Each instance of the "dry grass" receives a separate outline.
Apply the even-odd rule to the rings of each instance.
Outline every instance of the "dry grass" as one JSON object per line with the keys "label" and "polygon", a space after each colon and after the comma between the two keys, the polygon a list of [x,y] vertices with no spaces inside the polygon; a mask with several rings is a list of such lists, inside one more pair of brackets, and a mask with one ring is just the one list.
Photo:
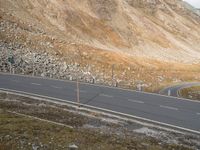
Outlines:
{"label": "dry grass", "polygon": [[185,88],[180,91],[180,95],[185,98],[196,100],[200,100],[200,86],[196,86],[189,88]]}
{"label": "dry grass", "polygon": [[93,149],[103,149],[116,150],[114,149],[122,150],[127,149],[154,150],[175,149],[186,150],[186,148],[181,147],[174,145],[163,147],[156,144],[153,140],[149,141],[147,140],[141,141],[134,138],[128,137],[124,139],[118,137],[114,135],[103,135],[97,132],[92,131],[88,130],[76,130],[44,122],[19,116],[4,112],[1,112],[0,117],[0,131],[1,129],[0,135],[1,139],[0,144],[0,149],[3,150],[32,150],[34,146],[40,149],[67,149],[70,144],[74,143],[78,145],[80,149],[84,150]]}
{"label": "dry grass", "polygon": [[[149,137],[128,131],[124,126],[124,130],[120,124],[109,122],[105,122],[100,119],[94,117],[90,117],[76,113],[71,113],[72,109],[67,106],[60,105],[42,101],[35,100],[28,98],[5,94],[1,93],[0,96],[0,149],[3,150],[30,150],[34,148],[32,147],[37,147],[42,150],[51,149],[68,149],[69,144],[73,143],[79,146],[79,149],[83,150],[94,149],[122,150],[126,149],[155,150],[188,150],[188,148],[174,144],[166,144],[165,141],[161,141],[154,138]],[[44,121],[34,118],[26,117],[20,114],[24,114],[27,116],[32,116],[54,122],[64,124],[59,125]],[[88,125],[92,123],[96,123],[97,127],[91,128],[84,128],[83,125],[86,124]],[[67,127],[63,125],[71,125],[75,128],[72,129]],[[17,112],[18,114],[14,113],[10,112]],[[118,131],[122,130],[121,133]]]}

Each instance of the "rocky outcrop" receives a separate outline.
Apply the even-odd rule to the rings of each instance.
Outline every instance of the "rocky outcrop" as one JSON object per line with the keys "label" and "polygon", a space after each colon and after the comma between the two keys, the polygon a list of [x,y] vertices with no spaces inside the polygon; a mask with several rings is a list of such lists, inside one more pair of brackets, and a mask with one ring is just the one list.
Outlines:
{"label": "rocky outcrop", "polygon": [[[10,66],[11,68],[11,72],[13,73],[20,74],[33,75],[37,76],[54,78],[61,79],[76,80],[77,76],[77,74],[80,81],[90,82],[94,82],[95,76],[90,73],[89,67],[79,68],[79,64],[67,64],[64,60],[57,57],[51,55],[44,51],[42,53],[34,52],[33,51],[33,50],[27,48],[23,48],[23,46],[15,44],[5,43],[1,41],[0,42],[0,71],[3,72],[10,72]],[[14,58],[14,62],[11,66],[8,60],[9,56]]]}

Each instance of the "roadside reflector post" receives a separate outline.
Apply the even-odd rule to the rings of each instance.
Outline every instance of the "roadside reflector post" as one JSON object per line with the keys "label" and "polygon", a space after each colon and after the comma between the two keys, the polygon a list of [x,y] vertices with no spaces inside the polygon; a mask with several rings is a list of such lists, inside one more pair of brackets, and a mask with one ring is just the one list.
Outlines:
{"label": "roadside reflector post", "polygon": [[168,96],[171,96],[171,90],[168,90]]}

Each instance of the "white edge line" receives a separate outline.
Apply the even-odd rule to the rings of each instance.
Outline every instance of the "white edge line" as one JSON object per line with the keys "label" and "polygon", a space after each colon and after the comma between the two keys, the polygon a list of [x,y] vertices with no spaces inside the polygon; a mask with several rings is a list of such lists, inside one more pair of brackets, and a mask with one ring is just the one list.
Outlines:
{"label": "white edge line", "polygon": [[[200,101],[191,100],[189,99],[176,97],[164,95],[155,93],[151,93],[142,91],[138,91],[129,89],[125,89],[117,87],[111,87],[104,85],[91,84],[89,83],[80,82],[81,84],[94,86],[99,87],[104,87],[112,89],[117,89],[125,91],[135,92],[137,93],[141,93],[157,96],[166,97],[176,99],[185,101],[189,101],[197,103],[200,103]],[[24,75],[16,74],[12,74],[0,72],[0,74],[15,76],[18,76],[30,78],[50,80],[59,81],[67,82],[76,83],[76,81],[64,80],[60,79],[56,79],[44,77],[32,76]]]}
{"label": "white edge line", "polygon": [[[158,125],[162,125],[166,127],[171,128],[177,129],[188,132],[198,134],[200,134],[200,131],[198,131],[186,128],[173,125],[156,121],[149,119],[144,118],[136,116],[123,113],[110,110],[102,108],[99,108],[97,107],[84,104],[81,104],[81,106],[83,106],[87,108],[94,109],[110,113],[112,113],[135,119],[142,120],[140,121],[145,121],[150,123],[154,123]],[[24,94],[28,96],[34,96],[42,98],[47,98],[51,100],[55,100],[78,106],[79,106],[79,104],[75,102],[70,101],[56,98],[48,97],[49,96],[44,96],[36,94],[29,93],[27,92],[12,90],[8,89],[0,88],[0,90],[4,92],[8,92],[16,94]]]}
{"label": "white edge line", "polygon": [[200,113],[195,113],[198,115],[200,115]]}

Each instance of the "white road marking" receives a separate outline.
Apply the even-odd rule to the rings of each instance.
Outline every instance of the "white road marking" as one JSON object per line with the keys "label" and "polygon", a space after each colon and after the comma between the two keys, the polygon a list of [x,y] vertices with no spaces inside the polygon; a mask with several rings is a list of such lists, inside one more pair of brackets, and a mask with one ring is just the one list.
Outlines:
{"label": "white road marking", "polygon": [[177,112],[178,108],[168,106],[162,105],[159,106],[162,108],[164,108],[172,110],[176,110]]}
{"label": "white road marking", "polygon": [[128,99],[128,101],[136,103],[144,104],[144,102],[142,101],[136,100]]}
{"label": "white road marking", "polygon": [[101,94],[98,96],[108,97],[109,98],[113,98],[113,96],[111,95]]}
{"label": "white road marking", "polygon": [[[102,87],[111,89],[115,89],[125,91],[134,92],[144,94],[152,95],[157,96],[171,98],[168,100],[172,100],[176,99],[179,100],[192,102],[196,103],[200,103],[200,101],[192,100],[183,98],[175,97],[168,96],[160,94],[155,93],[151,93],[142,91],[138,91],[129,89],[125,89],[117,87],[113,87],[102,85],[87,83],[81,82],[82,85],[89,85],[97,87]],[[40,77],[36,76],[38,77],[35,76],[34,78],[38,79],[51,80],[56,81],[60,81],[70,83],[76,83],[76,81],[64,80],[60,79],[56,79],[50,78],[52,79],[45,77]],[[14,74],[0,72],[0,75],[14,76],[23,77],[29,78],[33,78],[32,76],[24,75],[16,74],[12,75]]]}
{"label": "white road marking", "polygon": [[[89,85],[97,87],[102,87],[112,89],[116,89],[124,91],[134,92],[139,93],[151,95],[157,96],[170,98],[170,100],[178,99],[179,100],[192,102],[196,103],[200,103],[200,101],[192,100],[183,98],[175,97],[168,96],[159,94],[146,92],[142,91],[138,91],[129,89],[125,89],[117,87],[111,87],[103,85],[94,84],[86,83],[81,82],[82,85]],[[57,81],[67,82],[68,84],[68,82],[72,83],[76,83],[76,81],[72,81],[59,79],[54,79],[50,78],[52,79],[45,77],[35,77],[37,76],[33,77],[37,79],[43,79]],[[34,78],[31,76],[25,75],[16,74],[12,75],[14,74],[0,72],[0,75],[14,76],[23,77],[30,78]]]}
{"label": "white road marking", "polygon": [[[97,107],[90,105],[82,104],[82,107],[88,109],[92,109],[98,111],[102,111],[108,114],[111,113],[113,113],[114,116],[121,115],[123,115],[123,117],[132,117],[132,119],[137,119],[141,121],[145,121],[149,122],[154,123],[165,126],[163,129],[166,129],[166,127],[174,128],[185,131],[193,133],[200,134],[200,131],[194,130],[187,128],[182,127],[175,125],[170,124],[157,121],[149,119],[136,116],[128,114],[122,113],[115,111],[110,110],[108,109]],[[77,106],[78,104],[78,103],[70,101],[67,101],[63,99],[55,98],[31,93],[20,91],[8,89],[0,88],[0,90],[5,92],[22,96],[28,96],[28,95],[38,99],[53,102],[62,102],[72,106],[73,105]],[[152,127],[155,127],[155,125],[152,125]],[[162,126],[157,126],[160,127]]]}
{"label": "white road marking", "polygon": [[200,115],[200,113],[197,113],[197,115]]}
{"label": "white road marking", "polygon": [[41,84],[36,83],[32,83],[30,84],[40,86]]}
{"label": "white road marking", "polygon": [[63,87],[59,87],[57,86],[51,85],[52,88],[61,89]]}

